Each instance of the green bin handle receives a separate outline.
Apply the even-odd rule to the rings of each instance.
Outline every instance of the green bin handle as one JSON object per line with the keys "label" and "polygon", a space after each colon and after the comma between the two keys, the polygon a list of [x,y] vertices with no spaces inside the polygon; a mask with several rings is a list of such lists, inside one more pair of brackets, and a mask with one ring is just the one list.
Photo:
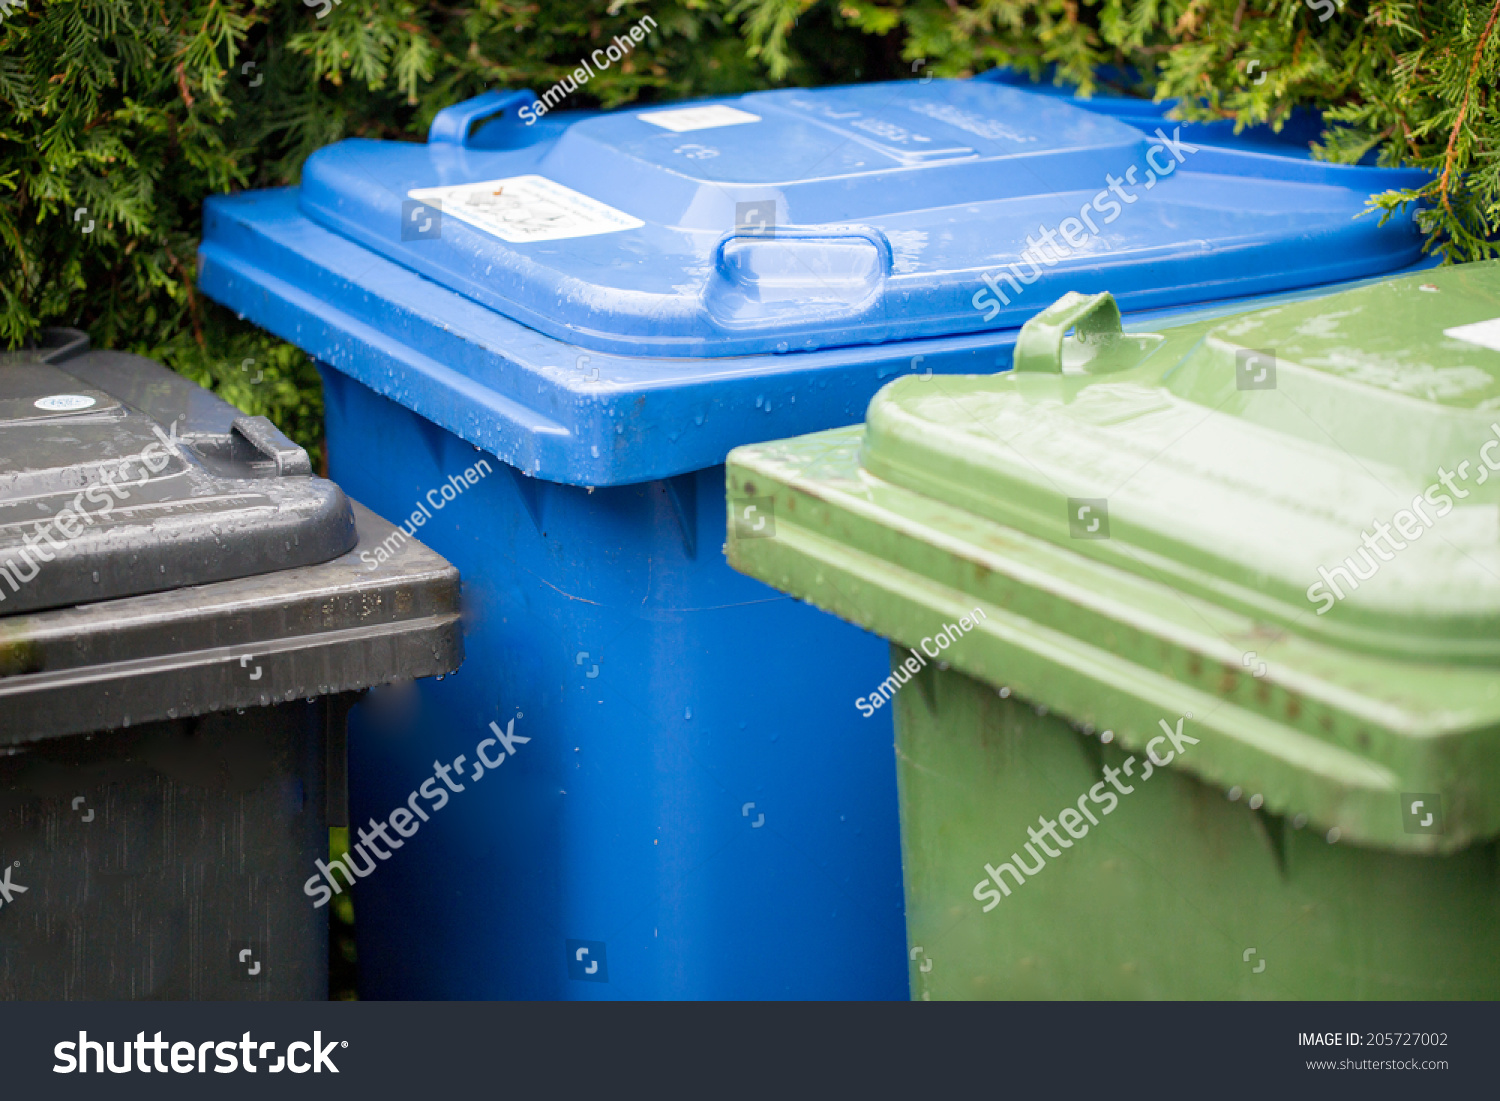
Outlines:
{"label": "green bin handle", "polygon": [[1080,337],[1095,335],[1120,335],[1123,331],[1119,309],[1111,294],[1106,292],[1091,295],[1070,292],[1036,315],[1022,326],[1014,348],[1013,370],[1060,374],[1062,370],[1062,344],[1068,329],[1076,329]]}

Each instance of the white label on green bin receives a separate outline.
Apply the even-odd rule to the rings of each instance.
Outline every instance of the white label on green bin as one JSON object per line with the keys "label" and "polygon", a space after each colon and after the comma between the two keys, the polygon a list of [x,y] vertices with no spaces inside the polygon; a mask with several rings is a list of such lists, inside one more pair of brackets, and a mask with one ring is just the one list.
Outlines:
{"label": "white label on green bin", "polygon": [[637,228],[645,224],[636,218],[563,185],[538,175],[523,176],[449,186],[409,190],[408,198],[437,203],[443,215],[458,218],[508,242],[518,244],[574,238]]}
{"label": "white label on green bin", "polygon": [[1444,330],[1444,335],[1500,352],[1500,317],[1489,320],[1451,328]]}
{"label": "white label on green bin", "polygon": [[671,131],[679,133],[762,121],[759,116],[727,105],[705,105],[638,113],[638,117],[644,121]]}

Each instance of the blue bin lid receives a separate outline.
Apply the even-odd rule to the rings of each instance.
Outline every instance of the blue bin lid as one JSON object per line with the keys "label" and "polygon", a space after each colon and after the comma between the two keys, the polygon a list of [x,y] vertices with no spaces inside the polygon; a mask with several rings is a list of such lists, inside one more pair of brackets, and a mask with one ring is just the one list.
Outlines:
{"label": "blue bin lid", "polygon": [[[1153,328],[1168,316],[1384,275],[1422,262],[1422,237],[1409,218],[1359,217],[1369,195],[1428,178],[1416,172],[1325,164],[1231,145],[1202,145],[1148,191],[1138,170],[1135,198],[1088,248],[1048,266],[1017,296],[1001,274],[1027,248],[1025,238],[1072,215],[1161,141],[1057,98],[989,85],[915,80],[896,85],[762,94],[677,107],[541,114],[531,92],[491,92],[438,113],[427,144],[344,141],[310,160],[302,187],[209,198],[197,273],[203,292],[351,378],[535,478],[598,487],[673,477],[719,464],[732,447],[857,422],[879,387],[900,373],[984,373],[1008,368],[1018,326],[1065,291],[1112,292],[1129,320]],[[774,275],[740,248],[775,242],[826,250],[830,286],[846,288],[878,273],[882,307],[862,314],[827,289],[807,293],[766,278],[762,297],[711,273],[715,249],[727,239],[731,271]],[[430,221],[433,205],[409,192],[526,177],[521,195],[536,206],[561,187],[549,216],[598,232],[560,237],[555,224],[491,232],[452,214]],[[744,155],[748,135],[773,129],[833,151],[822,162],[784,142],[758,158]],[[787,223],[865,227],[843,239],[790,234]],[[737,202],[743,230],[774,208],[778,238],[733,231]],[[1012,299],[1001,308],[976,308],[995,299],[986,276]],[[833,172],[846,158],[867,160],[870,172]],[[719,224],[696,204],[720,204]],[[727,108],[761,120],[732,122]],[[467,217],[488,220],[482,201]]]}
{"label": "blue bin lid", "polygon": [[1260,293],[1320,282],[1330,254],[1340,257],[1349,278],[1387,271],[1415,258],[1412,226],[1359,217],[1370,193],[1426,177],[1348,168],[1175,142],[1172,122],[1157,135],[1065,100],[990,82],[936,80],[758,93],[685,105],[542,119],[532,93],[491,94],[440,114],[427,144],[344,140],[313,155],[304,170],[299,209],[317,223],[529,328],[591,351],[654,357],[745,356],[957,335],[1015,326],[1063,290],[1100,280],[1125,304],[1183,305],[1237,295],[1252,277]]}

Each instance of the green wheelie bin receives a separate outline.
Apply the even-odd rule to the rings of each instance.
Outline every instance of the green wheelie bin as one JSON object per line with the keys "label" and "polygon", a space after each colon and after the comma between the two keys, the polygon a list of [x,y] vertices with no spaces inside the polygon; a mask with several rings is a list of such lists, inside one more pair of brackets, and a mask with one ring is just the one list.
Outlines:
{"label": "green wheelie bin", "polygon": [[1010,371],[987,376],[905,376],[878,393],[863,425],[734,450],[728,461],[729,560],[737,568],[891,640],[892,676],[849,703],[863,714],[895,708],[911,988],[918,999],[1485,999],[1500,997],[1500,463],[1500,261],[1439,269],[1330,296],[1153,333],[1124,333],[1110,296],[1067,295],[1025,326]]}

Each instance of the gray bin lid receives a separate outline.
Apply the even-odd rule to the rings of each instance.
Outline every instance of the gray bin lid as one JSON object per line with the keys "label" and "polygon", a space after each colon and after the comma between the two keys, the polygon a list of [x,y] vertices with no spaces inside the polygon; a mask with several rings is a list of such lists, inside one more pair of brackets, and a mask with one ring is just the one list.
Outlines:
{"label": "gray bin lid", "polygon": [[[0,618],[0,753],[46,738],[126,728],[148,722],[277,703],[450,673],[462,663],[459,573],[446,560],[356,503],[357,545],[329,562],[193,587]],[[374,548],[390,550],[388,558],[371,568]]]}
{"label": "gray bin lid", "polygon": [[308,455],[263,417],[243,417],[231,405],[151,360],[121,353],[89,351],[86,336],[71,330],[48,330],[38,348],[0,355],[0,617],[250,576],[329,561],[353,548],[357,536],[351,504],[336,485],[312,475]]}

